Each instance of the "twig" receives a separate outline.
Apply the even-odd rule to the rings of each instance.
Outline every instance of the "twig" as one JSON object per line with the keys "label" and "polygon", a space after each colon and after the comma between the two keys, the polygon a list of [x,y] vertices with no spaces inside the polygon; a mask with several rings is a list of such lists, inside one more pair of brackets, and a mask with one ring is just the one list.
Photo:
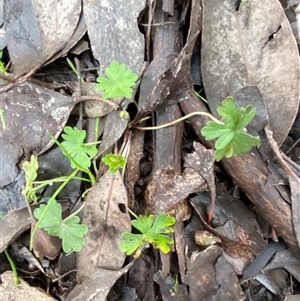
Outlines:
{"label": "twig", "polygon": [[[80,63],[78,59],[76,58],[75,57],[75,62],[77,74],[78,84],[78,95],[79,97],[82,96],[82,81],[81,74]],[[78,125],[77,125],[80,130],[82,130],[83,124],[83,107],[82,102],[80,102],[79,117]]]}
{"label": "twig", "polygon": [[153,16],[156,4],[156,0],[148,0],[148,24],[146,36],[146,60],[149,64],[150,62],[150,47],[151,31],[151,27],[153,19]]}
{"label": "twig", "polygon": [[273,150],[281,164],[285,171],[290,177],[297,178],[296,174],[294,173],[283,158],[281,154],[280,150],[276,142],[273,137],[273,133],[269,127],[270,126],[266,126],[264,129],[267,136],[269,142]]}

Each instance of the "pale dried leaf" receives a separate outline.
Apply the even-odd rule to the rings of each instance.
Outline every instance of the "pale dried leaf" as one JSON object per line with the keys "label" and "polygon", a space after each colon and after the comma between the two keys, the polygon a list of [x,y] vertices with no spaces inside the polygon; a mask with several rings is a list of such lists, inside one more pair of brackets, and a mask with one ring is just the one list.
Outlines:
{"label": "pale dried leaf", "polygon": [[33,287],[29,285],[24,281],[20,280],[21,283],[17,286],[14,279],[13,273],[11,271],[7,271],[1,275],[0,296],[0,300],[4,300],[11,301],[9,300],[18,301],[24,301],[24,297],[26,296],[26,300],[37,301],[55,301],[55,299],[51,297],[45,292],[40,289]]}
{"label": "pale dried leaf", "polygon": [[13,67],[13,71],[15,75],[21,75],[30,71],[37,66],[42,64],[53,56],[57,52],[62,49],[72,36],[77,26],[79,20],[81,9],[81,0],[69,1],[59,1],[51,0],[47,1],[37,0],[33,1],[15,0],[5,1],[4,10],[4,18],[6,33],[7,46]]}
{"label": "pale dried leaf", "polygon": [[83,10],[86,21],[90,42],[94,57],[100,62],[100,76],[104,75],[104,69],[109,66],[113,60],[123,63],[135,73],[140,74],[144,60],[144,40],[143,36],[139,31],[137,24],[137,19],[140,13],[145,7],[145,0],[129,0],[124,2],[123,0],[103,1],[93,1],[85,0],[83,3]]}
{"label": "pale dried leaf", "polygon": [[178,173],[170,165],[169,167],[158,170],[153,174],[152,178],[149,182],[146,189],[145,194],[146,212],[157,215],[162,212],[167,212],[173,209],[178,203],[182,201],[190,194],[196,191],[206,190],[205,180],[198,173],[193,170],[189,168],[185,169],[183,174]]}
{"label": "pale dried leaf", "polygon": [[81,282],[90,278],[96,267],[101,267],[116,271],[122,268],[126,256],[120,249],[122,238],[121,236],[123,232],[131,232],[131,226],[129,213],[127,211],[127,192],[119,172],[113,175],[108,172],[91,188],[88,194],[84,210],[83,223],[87,225],[89,230],[85,237],[86,243],[82,250],[78,253],[77,260],[77,279]]}
{"label": "pale dried leaf", "polygon": [[54,142],[50,139],[49,134],[56,137],[60,134],[68,119],[69,115],[75,104],[71,98],[51,90],[39,86],[32,83],[26,82],[15,87],[7,92],[1,94],[0,105],[3,111],[4,118],[7,126],[4,131],[2,122],[0,125],[0,147],[1,151],[0,156],[0,160],[2,164],[0,175],[0,187],[5,186],[14,181],[18,172],[15,166],[18,163],[21,156],[34,155],[40,154],[52,146]]}
{"label": "pale dried leaf", "polygon": [[[279,1],[267,0],[239,1],[203,0],[203,21],[201,63],[203,81],[206,94],[212,112],[216,115],[216,108],[220,106],[223,99],[229,95],[234,95],[244,87],[257,87],[263,97],[268,114],[270,126],[274,133],[275,140],[281,145],[290,130],[298,110],[299,102],[299,56],[297,46],[287,19]],[[254,99],[250,104],[256,107],[256,103]],[[241,106],[238,99],[237,106]]]}
{"label": "pale dried leaf", "polygon": [[[14,241],[24,232],[30,227],[31,223],[30,215],[29,214],[28,209],[27,207],[15,210],[9,212],[4,218],[0,219],[0,227],[1,231],[0,240],[0,253],[4,251],[8,246],[8,245]],[[17,223],[15,222],[18,221]]]}
{"label": "pale dried leaf", "polygon": [[117,279],[121,277],[123,274],[127,273],[132,266],[134,262],[134,260],[123,268],[119,270],[112,270],[100,268],[95,268],[94,273],[90,275],[91,279],[86,280],[85,282],[76,286],[69,294],[66,300],[67,301],[106,301],[107,295]]}

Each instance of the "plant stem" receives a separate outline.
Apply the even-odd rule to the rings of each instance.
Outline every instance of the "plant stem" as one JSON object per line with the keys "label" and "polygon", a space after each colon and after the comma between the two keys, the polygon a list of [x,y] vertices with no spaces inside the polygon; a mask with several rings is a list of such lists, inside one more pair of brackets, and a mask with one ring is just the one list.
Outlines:
{"label": "plant stem", "polygon": [[[34,181],[33,184],[41,184],[37,186],[33,188],[32,188],[28,194],[28,199],[31,200],[31,196],[37,192],[44,187],[48,185],[50,185],[54,183],[64,182],[68,177],[66,176],[62,176],[64,177],[60,177],[49,180],[41,181]],[[81,177],[74,177],[73,180],[78,180],[82,181],[91,182],[91,180]]]}
{"label": "plant stem", "polygon": [[203,89],[198,92],[194,91],[194,92],[197,96],[199,98],[206,103],[208,103],[208,101],[198,93],[202,93],[200,92],[204,90]]}
{"label": "plant stem", "polygon": [[128,206],[127,209],[132,216],[136,219],[139,220],[139,218]]}
{"label": "plant stem", "polygon": [[160,129],[173,125],[177,123],[185,120],[193,116],[197,115],[201,115],[209,117],[211,119],[216,122],[220,124],[224,124],[216,118],[211,114],[206,112],[200,112],[196,111],[198,112],[193,112],[187,115],[173,121],[162,125],[158,126],[147,127],[133,126],[134,129],[145,130],[155,130]]}
{"label": "plant stem", "polygon": [[78,96],[73,98],[77,101],[85,101],[87,100],[98,101],[102,102],[111,106],[116,110],[119,108],[119,105],[116,103],[108,99],[102,98],[104,97],[96,96]]}
{"label": "plant stem", "polygon": [[[95,134],[94,141],[97,142],[99,137],[99,125],[100,119],[101,118],[97,117],[95,123]],[[97,154],[96,157],[95,155],[93,159],[92,157],[92,163],[94,170],[95,174],[99,173],[98,172],[97,165],[96,167]]]}
{"label": "plant stem", "polygon": [[97,142],[93,142],[85,143],[86,146],[95,145],[100,144],[103,142],[101,141],[95,141]]}
{"label": "plant stem", "polygon": [[[20,282],[17,270],[15,265],[14,262],[10,256],[10,255],[7,249],[6,250],[5,248],[4,253],[10,265],[14,276],[15,284],[18,285],[20,284]],[[4,217],[1,213],[0,216],[0,218],[3,218]]]}
{"label": "plant stem", "polygon": [[[67,61],[70,67],[77,76],[78,77],[79,75],[77,70],[72,61],[68,58],[66,58]],[[84,80],[80,75],[80,78],[81,82],[84,82]]]}
{"label": "plant stem", "polygon": [[78,209],[63,220],[64,221],[65,221],[78,214],[84,207],[86,203],[82,204],[79,208],[80,209]]}
{"label": "plant stem", "polygon": [[6,248],[4,251],[4,253],[11,267],[13,274],[16,286],[17,285],[21,284],[20,283],[20,282],[17,270],[15,265],[14,262],[10,256],[10,255]]}
{"label": "plant stem", "polygon": [[[40,184],[40,185],[35,187],[34,190],[37,190],[42,188],[47,185],[51,185],[53,183],[63,182],[69,177],[67,176],[64,176],[56,178],[50,180],[38,181],[34,181],[33,184]],[[90,180],[82,177],[75,177],[72,179],[76,180],[80,180],[83,181],[90,182]]]}

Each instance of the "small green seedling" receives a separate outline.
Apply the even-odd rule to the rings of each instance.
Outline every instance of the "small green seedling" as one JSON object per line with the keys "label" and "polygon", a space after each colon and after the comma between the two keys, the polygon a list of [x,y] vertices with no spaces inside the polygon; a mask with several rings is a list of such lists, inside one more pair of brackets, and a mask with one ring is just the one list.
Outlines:
{"label": "small green seedling", "polygon": [[119,65],[117,61],[112,61],[110,66],[105,69],[105,72],[108,78],[102,77],[98,77],[96,81],[100,84],[97,84],[97,90],[100,91],[105,90],[103,97],[106,98],[110,98],[117,99],[125,97],[129,99],[132,99],[133,90],[132,88],[135,84],[138,78],[138,75],[132,72],[131,69],[126,69],[126,65],[123,63]]}
{"label": "small green seedling", "polygon": [[61,144],[54,138],[52,138],[70,160],[73,171],[69,176],[65,176],[54,179],[39,182],[35,181],[37,176],[38,162],[36,157],[32,155],[30,162],[23,162],[23,168],[25,172],[26,185],[22,192],[28,201],[36,203],[38,199],[36,195],[42,188],[55,182],[62,182],[61,184],[48,201],[47,205],[42,203],[34,212],[34,216],[39,219],[31,235],[30,248],[32,250],[33,239],[38,228],[44,228],[51,235],[61,237],[64,252],[68,253],[72,251],[79,252],[84,244],[83,236],[87,233],[88,229],[86,225],[79,224],[80,220],[76,215],[77,211],[65,219],[62,219],[62,212],[61,205],[55,200],[58,195],[71,179],[75,179],[89,181],[85,178],[76,177],[77,173],[82,171],[88,174],[90,178],[90,181],[93,185],[96,181],[94,176],[89,169],[91,165],[91,158],[96,155],[97,149],[95,145],[89,145],[83,142],[86,136],[86,132],[77,128],[65,127],[63,136],[64,140]]}
{"label": "small green seedling", "polygon": [[201,133],[207,141],[218,138],[215,144],[216,151],[215,152],[215,157],[216,161],[220,161],[224,157],[230,158],[246,152],[250,151],[253,146],[257,146],[260,142],[259,137],[252,136],[244,131],[245,127],[249,124],[256,114],[256,110],[250,104],[245,108],[242,107],[236,108],[233,97],[229,96],[223,100],[222,107],[218,107],[217,111],[224,123],[220,123],[213,121],[209,121],[206,126],[202,128]]}
{"label": "small green seedling", "polygon": [[26,184],[22,191],[22,194],[27,197],[26,198],[28,201],[36,203],[38,199],[34,190],[34,181],[35,181],[37,177],[38,165],[38,161],[36,156],[32,155],[30,159],[30,161],[26,161],[22,164],[25,175]]}
{"label": "small green seedling", "polygon": [[[74,73],[78,76],[79,76],[78,71],[72,61],[68,58],[66,58],[68,64]],[[81,76],[80,78],[81,82],[84,82],[84,80]]]}
{"label": "small green seedling", "polygon": [[136,258],[139,257],[143,249],[149,247],[149,244],[151,244],[155,247],[160,249],[163,253],[167,254],[170,250],[169,244],[170,245],[174,244],[174,240],[169,237],[169,234],[174,232],[174,229],[172,227],[176,222],[175,218],[171,216],[167,216],[165,213],[161,213],[155,220],[153,215],[145,216],[141,215],[135,219],[131,221],[132,225],[143,234],[137,234],[126,232],[122,234],[122,243],[120,248],[122,252],[126,253],[128,255],[135,253],[134,257]]}
{"label": "small green seedling", "polygon": [[200,99],[207,104],[208,104],[208,102],[205,98],[200,95],[200,94],[203,90],[204,89],[200,90],[199,92],[195,91],[194,92],[199,99]]}
{"label": "small green seedling", "polygon": [[173,286],[173,291],[176,293],[178,290],[179,281],[178,278],[178,273],[176,273],[175,276],[175,282]]}
{"label": "small green seedling", "polygon": [[109,165],[109,171],[111,174],[115,174],[119,169],[120,168],[125,168],[127,160],[121,155],[108,154],[102,158],[102,160],[108,167]]}

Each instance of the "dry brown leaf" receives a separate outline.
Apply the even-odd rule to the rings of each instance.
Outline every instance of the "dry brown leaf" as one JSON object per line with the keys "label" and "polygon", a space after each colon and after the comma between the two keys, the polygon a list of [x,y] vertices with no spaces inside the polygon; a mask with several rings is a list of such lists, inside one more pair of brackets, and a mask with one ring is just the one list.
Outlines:
{"label": "dry brown leaf", "polygon": [[140,32],[137,25],[137,19],[140,13],[145,7],[145,0],[128,0],[124,2],[123,0],[105,1],[93,1],[85,0],[83,3],[83,11],[85,18],[90,42],[94,57],[100,62],[100,75],[104,76],[104,70],[113,60],[117,60],[119,63],[123,63],[135,73],[140,74],[143,65],[144,57],[144,41],[143,36]]}
{"label": "dry brown leaf", "polygon": [[102,140],[100,147],[99,147],[97,156],[101,155],[102,154],[110,147],[119,140],[122,136],[127,127],[128,121],[129,121],[129,117],[125,115],[124,117],[121,111],[114,111],[109,114],[104,117],[103,116],[104,126]]}
{"label": "dry brown leaf", "polygon": [[190,194],[196,191],[206,190],[205,180],[195,171],[189,168],[185,169],[183,175],[176,171],[170,166],[161,170],[157,170],[153,175],[147,186],[145,193],[146,212],[151,213],[157,215],[163,212],[167,212],[173,209],[177,204],[183,200]]}
{"label": "dry brown leaf", "polygon": [[43,229],[42,228],[38,228],[36,233],[35,236],[33,244],[33,251],[36,257],[40,259],[42,259],[45,257],[50,258],[48,259],[53,259],[57,256],[61,249],[62,245],[61,239],[59,237],[53,236],[51,235]]}
{"label": "dry brown leaf", "polygon": [[76,286],[69,294],[66,300],[67,301],[106,301],[107,295],[117,279],[121,277],[123,274],[127,273],[132,266],[134,262],[134,260],[123,268],[119,270],[110,270],[97,267],[91,276],[91,279],[86,280],[85,282]]}
{"label": "dry brown leaf", "polygon": [[73,1],[29,1],[31,2],[19,0],[20,1],[5,1],[4,10],[4,18],[6,30],[6,37],[9,54],[13,67],[14,75],[21,75],[30,71],[35,67],[42,64],[53,56],[57,52],[65,46],[73,34],[77,26],[81,11],[81,1],[77,0]]}
{"label": "dry brown leaf", "polygon": [[75,104],[74,100],[57,92],[39,86],[29,82],[26,82],[17,86],[5,93],[1,93],[0,103],[7,126],[4,131],[2,123],[0,123],[1,138],[0,145],[0,160],[2,163],[2,167],[0,171],[0,186],[2,187],[7,185],[15,180],[18,173],[16,165],[21,157],[33,154],[37,155],[42,153],[51,147],[54,143],[49,136],[49,134],[57,138],[64,127]]}
{"label": "dry brown leaf", "polygon": [[24,281],[20,280],[21,283],[17,286],[14,279],[13,273],[11,271],[7,271],[1,275],[0,296],[0,300],[4,300],[11,301],[9,300],[18,301],[28,300],[33,301],[55,301],[55,299],[48,295],[40,289],[33,287],[29,285]]}
{"label": "dry brown leaf", "polygon": [[28,229],[30,228],[31,222],[30,216],[27,207],[16,210],[10,211],[4,218],[0,219],[0,227],[1,231],[0,240],[0,253],[4,251],[8,246],[8,245],[14,241],[24,232]]}
{"label": "dry brown leaf", "polygon": [[127,159],[127,163],[125,173],[125,184],[127,188],[128,196],[128,204],[130,208],[134,208],[135,202],[135,185],[140,178],[140,160],[142,159],[143,155],[144,143],[145,131],[141,131],[137,130],[131,132],[130,144],[130,151],[129,155]]}
{"label": "dry brown leaf", "polygon": [[194,142],[193,145],[195,152],[186,154],[184,166],[191,168],[198,172],[206,181],[208,185],[211,195],[211,204],[207,207],[208,218],[208,222],[210,225],[212,218],[215,205],[216,193],[215,177],[214,168],[214,151],[210,149],[206,149],[203,145],[197,142]]}
{"label": "dry brown leaf", "polygon": [[122,238],[121,236],[123,232],[131,232],[131,226],[129,213],[127,211],[127,192],[122,180],[120,173],[111,174],[107,171],[90,190],[87,197],[83,217],[83,223],[87,225],[89,230],[85,237],[86,243],[82,250],[77,255],[77,278],[79,282],[89,279],[97,266],[111,270],[118,270],[122,268],[126,256],[120,249]]}
{"label": "dry brown leaf", "polygon": [[222,254],[222,249],[215,245],[209,247],[202,252],[197,252],[187,259],[188,265],[188,271],[184,283],[189,286],[189,300],[193,301],[200,300],[233,300],[238,301],[245,300],[241,297],[242,293],[241,288],[238,283],[238,279],[235,273]]}
{"label": "dry brown leaf", "polygon": [[[244,1],[203,0],[203,24],[201,58],[201,68],[204,87],[211,111],[215,114],[223,99],[229,95],[235,96],[241,89],[251,87],[257,88],[261,93],[268,116],[270,126],[279,145],[284,141],[292,125],[297,113],[299,104],[299,55],[297,45],[289,23],[279,1],[268,0],[262,1],[258,0]],[[257,110],[258,114],[262,113],[260,109],[261,104],[253,97],[251,102],[246,105],[253,105]],[[237,106],[241,106],[240,99],[236,99]]]}

